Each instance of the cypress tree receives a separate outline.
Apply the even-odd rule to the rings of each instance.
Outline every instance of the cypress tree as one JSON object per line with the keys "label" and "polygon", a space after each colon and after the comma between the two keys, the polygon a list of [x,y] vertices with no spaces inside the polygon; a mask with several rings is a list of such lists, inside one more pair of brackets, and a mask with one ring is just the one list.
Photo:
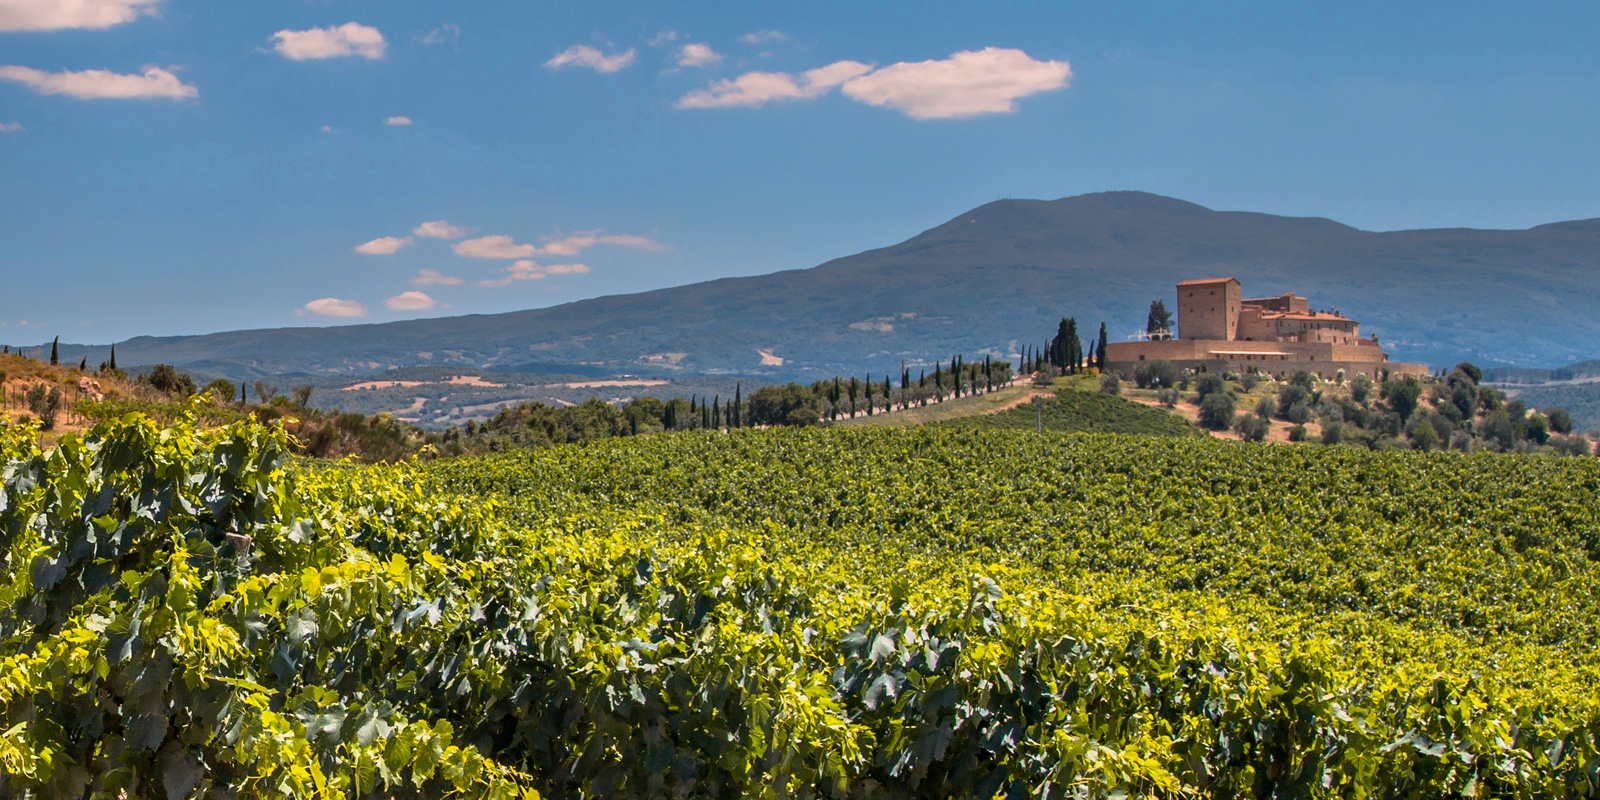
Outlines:
{"label": "cypress tree", "polygon": [[718,428],[722,428],[722,414],[720,406],[720,395],[716,395],[712,406],[711,417],[712,427]]}
{"label": "cypress tree", "polygon": [[742,427],[742,384],[736,381],[736,392],[733,404],[731,427],[736,428]]}
{"label": "cypress tree", "polygon": [[1096,358],[1096,365],[1100,370],[1104,371],[1106,367],[1107,335],[1106,325],[1103,321],[1100,328],[1095,358]]}
{"label": "cypress tree", "polygon": [[942,371],[942,362],[936,362],[936,366],[934,379],[936,392],[935,393],[936,402],[942,402],[943,398],[943,389],[944,385]]}
{"label": "cypress tree", "polygon": [[115,370],[117,367],[115,353],[115,345],[112,343],[110,351],[109,368]]}
{"label": "cypress tree", "polygon": [[87,362],[87,358],[85,355],[80,362],[80,372],[86,372]]}
{"label": "cypress tree", "polygon": [[867,416],[872,416],[874,411],[873,388],[873,383],[869,372],[864,381],[864,394]]}
{"label": "cypress tree", "polygon": [[58,351],[59,339],[59,335],[53,340],[50,358],[50,365],[55,366],[59,365]]}
{"label": "cypress tree", "polygon": [[893,411],[892,392],[892,386],[890,376],[886,373],[884,378],[883,387],[883,393],[885,400],[885,413]]}
{"label": "cypress tree", "polygon": [[663,420],[665,430],[670,431],[674,430],[676,426],[675,402],[670,400],[666,404],[664,409]]}
{"label": "cypress tree", "polygon": [[960,398],[962,390],[961,371],[959,364],[958,359],[952,359],[952,366],[951,370],[953,381],[953,390],[952,397],[956,399]]}

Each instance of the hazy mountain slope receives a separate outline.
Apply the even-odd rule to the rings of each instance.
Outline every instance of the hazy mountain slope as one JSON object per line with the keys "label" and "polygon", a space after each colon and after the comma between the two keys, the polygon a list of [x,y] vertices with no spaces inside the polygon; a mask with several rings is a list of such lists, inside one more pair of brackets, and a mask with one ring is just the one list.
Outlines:
{"label": "hazy mountain slope", "polygon": [[[1093,330],[1104,319],[1117,339],[1142,326],[1150,299],[1172,300],[1176,280],[1233,274],[1251,296],[1298,290],[1320,308],[1337,307],[1362,321],[1364,333],[1378,333],[1398,358],[1444,364],[1463,359],[1557,365],[1600,352],[1600,220],[1559,223],[1519,232],[1455,229],[1370,233],[1326,220],[1221,211],[1146,193],[1112,192],[1047,201],[1007,200],[984,205],[897,245],[834,260],[811,269],[724,280],[519,312],[355,326],[242,331],[191,337],[137,338],[117,345],[121,364],[168,362],[226,375],[367,372],[398,365],[455,364],[512,368],[534,361],[550,366],[578,362],[621,372],[728,372],[805,375],[883,369],[960,352],[1012,352],[1016,341],[1041,341],[1060,316],[1073,315]],[[63,358],[101,360],[106,348],[63,347]],[[762,349],[786,359],[783,368],[762,365]]]}

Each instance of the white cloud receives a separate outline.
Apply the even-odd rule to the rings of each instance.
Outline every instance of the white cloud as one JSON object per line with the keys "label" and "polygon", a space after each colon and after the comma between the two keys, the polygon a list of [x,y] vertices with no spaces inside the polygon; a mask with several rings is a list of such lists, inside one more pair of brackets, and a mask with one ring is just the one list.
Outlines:
{"label": "white cloud", "polygon": [[675,105],[681,109],[721,108],[742,106],[759,107],[773,100],[814,99],[847,81],[872,71],[871,65],[853,61],[841,61],[802,73],[799,77],[787,73],[771,72],[749,72],[735,78],[717,81],[706,89],[693,91],[680,98]]}
{"label": "white cloud", "polygon": [[415,286],[443,285],[450,286],[462,285],[463,280],[458,277],[445,275],[436,270],[423,268],[407,282]]}
{"label": "white cloud", "polygon": [[445,219],[420,223],[412,232],[415,236],[450,240],[457,239],[464,235],[466,231],[463,227],[450,224]]}
{"label": "white cloud", "polygon": [[432,30],[424,36],[416,38],[418,42],[425,45],[431,45],[449,42],[453,43],[459,39],[460,29],[456,24],[445,24]]}
{"label": "white cloud", "polygon": [[24,128],[20,123],[12,122],[10,123],[0,123],[0,133],[17,132],[24,130]]}
{"label": "white cloud", "polygon": [[311,301],[305,304],[303,309],[317,315],[343,317],[362,317],[367,315],[367,309],[359,302],[330,297],[326,297]]}
{"label": "white cloud", "polygon": [[845,82],[841,91],[853,100],[871,105],[895,108],[916,119],[955,118],[1016,111],[1015,100],[1028,95],[1068,87],[1072,75],[1070,65],[1064,61],[1037,61],[1020,50],[989,47],[979,51],[963,51],[943,60],[897,63]]}
{"label": "white cloud", "polygon": [[520,260],[507,267],[504,275],[498,278],[479,281],[477,285],[489,287],[507,286],[516,281],[526,281],[541,280],[551,275],[583,274],[591,271],[587,265],[580,263],[566,263],[542,266],[531,260]]}
{"label": "white cloud", "polygon": [[539,248],[530,244],[517,244],[511,236],[492,235],[458,242],[452,248],[457,255],[476,258],[506,259],[525,258],[536,254]]}
{"label": "white cloud", "polygon": [[390,126],[409,126],[414,123],[409,117],[403,116],[392,116],[384,119],[384,124]]}
{"label": "white cloud", "polygon": [[433,298],[422,292],[413,290],[404,292],[385,300],[385,306],[392,310],[425,310],[433,308],[437,303]]}
{"label": "white cloud", "polygon": [[610,244],[657,252],[670,249],[669,245],[641,236],[628,234],[606,235],[599,231],[591,231],[547,240],[544,246],[539,249],[538,254],[566,256],[576,255],[582,251],[597,244]]}
{"label": "white cloud", "polygon": [[722,61],[724,56],[715,52],[710,45],[702,43],[690,43],[685,45],[680,49],[677,64],[681,67],[707,67],[714,66]]}
{"label": "white cloud", "polygon": [[356,252],[367,255],[390,255],[405,247],[409,246],[414,243],[413,237],[403,237],[385,236],[364,243],[354,248]]}
{"label": "white cloud", "polygon": [[0,0],[0,31],[42,31],[75,28],[102,29],[131,21],[141,15],[156,15],[160,0]]}
{"label": "white cloud", "polygon": [[739,41],[750,44],[759,44],[770,41],[778,41],[787,40],[788,37],[780,31],[774,30],[759,30],[744,34],[739,37]]}
{"label": "white cloud", "polygon": [[338,57],[359,56],[374,60],[383,58],[388,45],[379,29],[350,22],[336,27],[316,28],[301,31],[281,30],[272,35],[271,40],[275,41],[274,50],[290,59],[298,61]]}
{"label": "white cloud", "polygon": [[323,125],[320,130],[324,133],[339,133],[339,130],[329,125]]}
{"label": "white cloud", "polygon": [[523,259],[544,255],[561,256],[572,256],[598,244],[616,245],[655,252],[670,250],[670,245],[642,236],[627,234],[607,234],[595,229],[564,236],[546,237],[544,245],[519,244],[510,236],[487,236],[460,242],[453,246],[453,251],[459,255],[478,258]]}
{"label": "white cloud", "polygon": [[64,95],[78,99],[183,99],[197,97],[199,93],[195,87],[182,83],[172,71],[151,66],[145,68],[142,74],[135,75],[114,73],[106,70],[92,70],[53,73],[22,66],[0,66],[0,79],[22,83],[38,94],[51,95]]}
{"label": "white cloud", "polygon": [[679,37],[678,32],[672,29],[663,29],[647,42],[651,46],[659,46],[676,41]]}
{"label": "white cloud", "polygon": [[613,73],[630,65],[636,60],[636,51],[631,48],[624,52],[610,55],[606,55],[601,51],[591,46],[579,44],[562,51],[542,65],[549,69],[559,69],[571,66],[589,67],[601,73]]}

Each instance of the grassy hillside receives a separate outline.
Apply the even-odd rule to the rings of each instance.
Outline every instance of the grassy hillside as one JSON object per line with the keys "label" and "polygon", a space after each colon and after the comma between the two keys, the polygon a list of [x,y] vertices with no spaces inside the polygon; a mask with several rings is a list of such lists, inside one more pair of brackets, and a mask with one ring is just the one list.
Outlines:
{"label": "grassy hillside", "polygon": [[[1320,308],[1340,307],[1389,345],[1397,361],[1560,364],[1600,352],[1600,297],[1589,289],[1600,263],[1600,221],[1560,223],[1521,231],[1447,229],[1368,233],[1327,220],[1225,212],[1141,192],[1109,192],[1050,201],[1002,200],[973,209],[899,244],[838,259],[813,268],[588,300],[545,309],[367,325],[228,332],[196,337],[138,338],[117,345],[122,364],[165,362],[235,379],[270,374],[370,374],[395,366],[458,365],[514,371],[533,361],[545,372],[763,375],[803,380],[921,366],[954,353],[1013,353],[1018,345],[1046,335],[1064,315],[1091,325],[1104,319],[1117,339],[1142,326],[1151,299],[1171,300],[1175,281],[1202,276],[1235,275],[1253,296],[1298,290]],[[105,347],[71,347],[63,352],[96,363],[106,357]],[[764,365],[763,350],[784,362]]]}
{"label": "grassy hillside", "polygon": [[1041,416],[1043,426],[1047,431],[1067,433],[1109,433],[1163,436],[1182,436],[1197,435],[1199,431],[1179,416],[1160,409],[1132,402],[1121,397],[1085,390],[1073,386],[1057,389],[1052,397],[1044,401],[1041,413],[1030,403],[997,413],[962,417],[942,423],[953,428],[972,430],[1036,430]]}
{"label": "grassy hillside", "polygon": [[491,457],[373,467],[288,462],[283,438],[249,423],[201,434],[128,420],[47,458],[24,436],[0,427],[0,612],[0,702],[0,795],[114,796],[205,792],[291,796],[649,797],[764,794],[837,798],[1052,797],[1579,797],[1600,794],[1600,653],[1600,460],[1253,446],[1207,439],[952,430],[802,429],[646,436]]}

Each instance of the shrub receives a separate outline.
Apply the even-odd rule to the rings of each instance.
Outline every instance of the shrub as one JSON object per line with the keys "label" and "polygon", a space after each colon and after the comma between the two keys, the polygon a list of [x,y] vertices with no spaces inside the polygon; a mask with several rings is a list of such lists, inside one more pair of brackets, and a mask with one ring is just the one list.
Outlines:
{"label": "shrub", "polygon": [[1255,413],[1260,416],[1270,418],[1276,415],[1278,410],[1277,403],[1272,395],[1264,395],[1257,403],[1255,407]]}
{"label": "shrub", "polygon": [[1201,425],[1212,430],[1228,430],[1234,422],[1236,403],[1234,396],[1226,391],[1218,391],[1207,395],[1201,403],[1198,417]]}
{"label": "shrub", "polygon": [[1356,376],[1350,383],[1352,400],[1359,404],[1366,404],[1368,400],[1372,384],[1371,380],[1366,374],[1362,373]]}
{"label": "shrub", "polygon": [[1154,386],[1158,388],[1174,386],[1179,380],[1179,371],[1172,362],[1160,359],[1140,363],[1135,369],[1134,379],[1137,386],[1142,389]]}
{"label": "shrub", "polygon": [[1413,377],[1408,377],[1391,379],[1383,383],[1382,394],[1392,410],[1403,419],[1409,418],[1416,409],[1422,390],[1421,384]]}
{"label": "shrub", "polygon": [[808,406],[800,406],[789,411],[785,419],[785,424],[792,426],[811,426],[820,423],[820,415],[814,407]]}
{"label": "shrub", "polygon": [[140,376],[136,382],[147,385],[164,394],[187,396],[197,393],[198,389],[192,377],[185,373],[179,373],[173,365],[163,364],[156,364],[150,372]]}
{"label": "shrub", "polygon": [[1264,440],[1270,428],[1270,422],[1264,417],[1254,414],[1239,415],[1234,425],[1234,429],[1244,441],[1255,442],[1260,442]]}
{"label": "shrub", "polygon": [[1106,394],[1119,395],[1121,390],[1121,383],[1120,374],[1115,371],[1110,371],[1099,375],[1099,391]]}
{"label": "shrub", "polygon": [[1215,393],[1228,391],[1223,377],[1214,373],[1203,373],[1194,382],[1197,401],[1202,401],[1208,396]]}
{"label": "shrub", "polygon": [[1179,393],[1177,389],[1173,388],[1162,388],[1157,391],[1157,399],[1159,403],[1168,408],[1175,408],[1179,398]]}
{"label": "shrub", "polygon": [[58,414],[62,405],[62,394],[59,387],[52,386],[47,391],[44,384],[36,384],[27,391],[25,398],[29,409],[40,421],[44,430],[52,430],[55,426]]}
{"label": "shrub", "polygon": [[1276,402],[1280,416],[1286,414],[1289,408],[1295,405],[1308,403],[1311,395],[1309,391],[1297,384],[1288,384],[1280,388]]}
{"label": "shrub", "polygon": [[1414,448],[1426,451],[1436,450],[1441,446],[1442,442],[1437,430],[1433,425],[1422,422],[1412,426],[1409,436]]}
{"label": "shrub", "polygon": [[1301,401],[1293,404],[1284,411],[1283,417],[1290,422],[1301,426],[1313,417],[1311,409],[1307,403]]}
{"label": "shrub", "polygon": [[1327,445],[1336,445],[1341,443],[1343,439],[1344,424],[1339,421],[1330,421],[1323,425],[1321,440],[1322,444]]}
{"label": "shrub", "polygon": [[1259,384],[1260,380],[1259,374],[1252,368],[1244,373],[1239,377],[1239,381],[1241,389],[1246,392],[1251,392]]}
{"label": "shrub", "polygon": [[1566,435],[1572,433],[1574,424],[1569,412],[1562,408],[1556,407],[1548,409],[1546,414],[1549,430],[1555,433]]}
{"label": "shrub", "polygon": [[1288,433],[1288,441],[1297,443],[1306,441],[1308,437],[1308,432],[1306,427],[1302,424],[1297,424],[1289,428]]}

